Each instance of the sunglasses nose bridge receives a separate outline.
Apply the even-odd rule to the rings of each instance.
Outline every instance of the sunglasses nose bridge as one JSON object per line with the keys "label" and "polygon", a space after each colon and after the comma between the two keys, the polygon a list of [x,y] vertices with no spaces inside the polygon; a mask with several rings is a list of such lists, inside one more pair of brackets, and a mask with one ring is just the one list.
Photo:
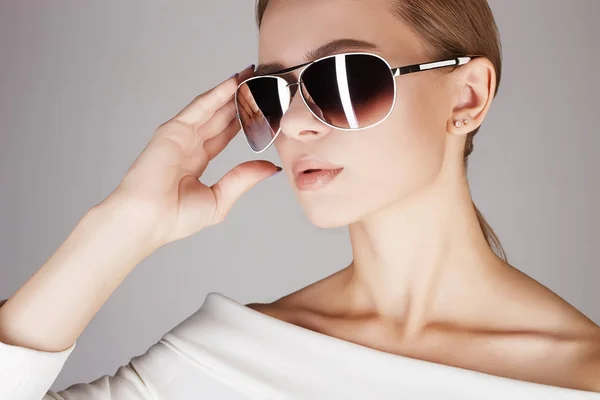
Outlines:
{"label": "sunglasses nose bridge", "polygon": [[288,83],[287,82],[286,87],[289,91],[290,95],[290,102],[295,98],[301,83],[299,82],[291,82],[293,83]]}

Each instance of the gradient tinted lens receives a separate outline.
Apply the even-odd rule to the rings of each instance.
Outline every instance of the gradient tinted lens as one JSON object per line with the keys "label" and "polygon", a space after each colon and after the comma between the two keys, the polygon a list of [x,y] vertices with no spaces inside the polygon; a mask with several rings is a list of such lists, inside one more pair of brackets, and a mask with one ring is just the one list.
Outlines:
{"label": "gradient tinted lens", "polygon": [[254,151],[261,151],[266,149],[272,142],[279,129],[282,116],[290,105],[290,92],[284,79],[277,77],[258,77],[247,81],[240,86],[236,93],[236,104],[242,127],[249,144]]}
{"label": "gradient tinted lens", "polygon": [[372,55],[354,54],[333,56],[319,61],[309,66],[302,75],[302,93],[312,111],[322,120],[335,127],[355,129],[369,127],[383,120],[392,109],[394,101],[394,78],[388,64],[378,57]]}

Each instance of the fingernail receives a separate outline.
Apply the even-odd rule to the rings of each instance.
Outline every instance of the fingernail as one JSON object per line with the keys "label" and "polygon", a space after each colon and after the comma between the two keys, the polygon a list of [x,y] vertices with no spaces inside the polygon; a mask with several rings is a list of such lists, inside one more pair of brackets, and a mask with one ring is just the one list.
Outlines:
{"label": "fingernail", "polygon": [[281,167],[277,167],[277,171],[272,174],[271,176],[273,176],[278,175],[281,171],[282,173],[282,169]]}
{"label": "fingernail", "polygon": [[240,73],[235,73],[228,78],[229,79],[230,79],[238,76],[239,74]]}
{"label": "fingernail", "polygon": [[255,66],[255,64],[250,64],[249,66],[245,68],[245,70],[248,69],[252,68],[250,69],[254,70]]}

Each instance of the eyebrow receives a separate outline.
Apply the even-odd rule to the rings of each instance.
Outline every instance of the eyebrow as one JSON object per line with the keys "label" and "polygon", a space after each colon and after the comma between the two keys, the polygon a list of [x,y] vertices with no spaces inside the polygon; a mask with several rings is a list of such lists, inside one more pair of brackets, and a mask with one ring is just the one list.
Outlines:
{"label": "eyebrow", "polygon": [[291,71],[312,61],[344,50],[357,49],[377,49],[378,47],[373,43],[366,41],[354,39],[338,39],[327,43],[317,48],[306,53],[305,58],[307,61],[306,63],[291,67],[286,67],[281,63],[276,62],[260,64],[255,71],[255,75],[282,74]]}

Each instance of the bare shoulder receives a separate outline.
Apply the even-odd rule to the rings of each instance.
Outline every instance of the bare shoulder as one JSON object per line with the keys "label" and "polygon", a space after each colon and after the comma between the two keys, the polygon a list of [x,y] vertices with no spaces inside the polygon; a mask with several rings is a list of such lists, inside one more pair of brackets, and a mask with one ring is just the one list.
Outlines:
{"label": "bare shoulder", "polygon": [[507,269],[505,277],[496,280],[499,295],[491,300],[490,308],[494,309],[495,319],[494,324],[487,320],[492,331],[498,334],[499,342],[506,351],[507,363],[511,368],[520,365],[527,366],[517,375],[531,376],[533,381],[559,386],[596,392],[600,392],[600,327],[577,308],[549,288],[532,278],[517,270]]}
{"label": "bare shoulder", "polygon": [[341,294],[344,284],[347,279],[347,269],[343,269],[335,273],[298,290],[288,294],[270,303],[252,303],[245,305],[254,310],[280,320],[311,329],[314,328],[314,320],[317,315],[328,315],[342,312],[341,300]]}
{"label": "bare shoulder", "polygon": [[[468,313],[469,319],[463,319],[450,331],[445,331],[433,342],[461,350],[454,353],[461,354],[459,360],[447,356],[427,346],[427,340],[417,347],[398,352],[399,354],[475,370],[505,377],[593,392],[600,392],[600,327],[573,306],[552,291],[533,279],[517,271],[511,271],[495,280],[493,290],[486,290],[486,295],[477,299],[484,313],[471,312],[473,308],[463,307]],[[351,333],[360,330],[360,325],[348,331],[348,323],[336,324],[347,317],[347,307],[344,295],[348,277],[346,269],[341,271],[268,304],[254,303],[247,306],[271,317],[329,335],[352,341]],[[365,346],[383,349],[399,347],[395,344],[366,341]],[[464,315],[455,312],[453,323]]]}

